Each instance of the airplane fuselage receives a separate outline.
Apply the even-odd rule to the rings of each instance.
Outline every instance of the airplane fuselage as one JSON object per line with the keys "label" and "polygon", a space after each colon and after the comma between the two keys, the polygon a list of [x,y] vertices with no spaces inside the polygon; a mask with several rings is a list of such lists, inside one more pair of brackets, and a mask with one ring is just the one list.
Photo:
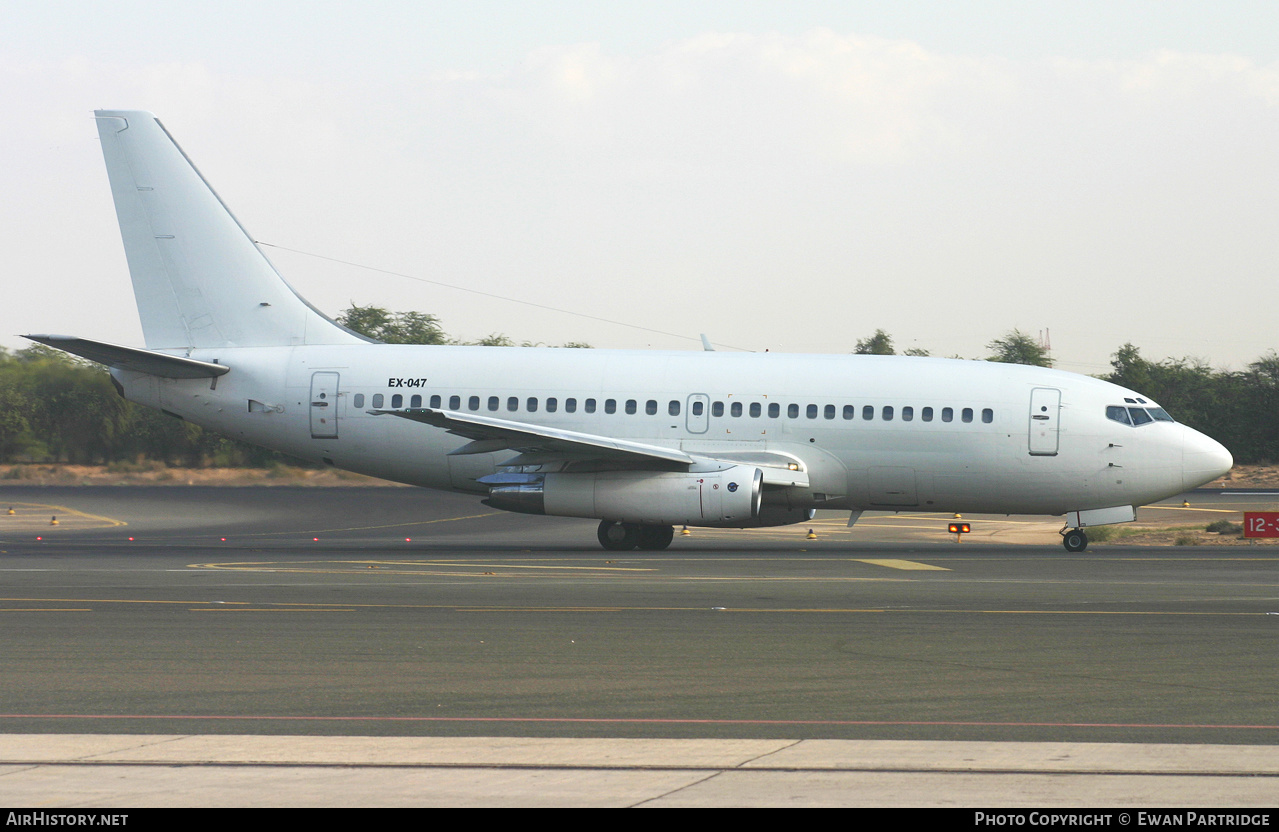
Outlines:
{"label": "airplane fuselage", "polygon": [[235,437],[317,462],[413,485],[487,493],[488,487],[475,481],[507,463],[538,462],[506,451],[454,454],[469,441],[439,429],[375,413],[422,408],[478,415],[632,440],[722,459],[754,454],[794,459],[807,475],[807,486],[772,495],[795,507],[1051,514],[1156,501],[1213,478],[1220,472],[1219,445],[1176,422],[1153,420],[1135,427],[1107,417],[1107,408],[1150,405],[1139,394],[1102,381],[1054,370],[974,361],[896,357],[383,345],[230,348],[190,351],[190,357],[234,367],[226,376],[210,379],[168,379],[114,369],[127,397]]}

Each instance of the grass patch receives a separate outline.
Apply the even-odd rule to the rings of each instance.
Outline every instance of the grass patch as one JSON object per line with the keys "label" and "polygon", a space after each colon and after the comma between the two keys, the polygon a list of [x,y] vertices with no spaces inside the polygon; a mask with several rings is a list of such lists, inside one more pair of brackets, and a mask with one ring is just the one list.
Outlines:
{"label": "grass patch", "polygon": [[1121,536],[1122,530],[1113,525],[1089,527],[1085,530],[1090,542],[1108,542]]}

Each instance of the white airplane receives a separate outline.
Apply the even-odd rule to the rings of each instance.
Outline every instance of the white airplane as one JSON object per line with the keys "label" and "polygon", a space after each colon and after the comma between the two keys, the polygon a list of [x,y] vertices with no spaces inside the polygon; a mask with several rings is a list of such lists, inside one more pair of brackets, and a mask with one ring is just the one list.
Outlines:
{"label": "white airplane", "polygon": [[1063,543],[1072,552],[1087,547],[1086,527],[1133,520],[1135,508],[1211,481],[1231,469],[1233,458],[1221,444],[1181,424],[1142,394],[1103,381],[1049,369],[978,361],[904,357],[383,345],[340,327],[293,292],[158,120],[147,112],[99,111],[95,114],[147,347],[142,349],[65,336],[31,335],[33,340],[109,365],[117,390],[126,398],[243,440],[319,463],[414,485],[476,493],[491,507],[517,512],[600,519],[598,539],[606,549],[665,549],[677,525],[740,528],[809,521],[817,508],[850,510],[849,526],[866,510],[1065,515]]}

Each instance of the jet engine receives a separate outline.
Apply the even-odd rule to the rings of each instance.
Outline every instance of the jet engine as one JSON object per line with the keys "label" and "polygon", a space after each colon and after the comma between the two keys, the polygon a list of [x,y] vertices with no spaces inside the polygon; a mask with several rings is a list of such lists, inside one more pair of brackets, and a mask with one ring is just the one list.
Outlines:
{"label": "jet engine", "polygon": [[737,465],[714,471],[703,472],[604,471],[600,472],[494,475],[479,480],[490,485],[490,494],[485,503],[495,508],[523,513],[596,518],[627,523],[660,526],[682,525],[736,527],[759,525],[763,492],[763,474],[756,466]]}

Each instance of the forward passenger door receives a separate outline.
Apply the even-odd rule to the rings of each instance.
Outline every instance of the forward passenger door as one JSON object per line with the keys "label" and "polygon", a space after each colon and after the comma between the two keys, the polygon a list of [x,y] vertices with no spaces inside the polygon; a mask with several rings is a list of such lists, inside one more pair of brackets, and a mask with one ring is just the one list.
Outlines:
{"label": "forward passenger door", "polygon": [[1059,431],[1061,390],[1053,388],[1034,388],[1031,393],[1029,420],[1029,455],[1052,456],[1057,455],[1059,446]]}

